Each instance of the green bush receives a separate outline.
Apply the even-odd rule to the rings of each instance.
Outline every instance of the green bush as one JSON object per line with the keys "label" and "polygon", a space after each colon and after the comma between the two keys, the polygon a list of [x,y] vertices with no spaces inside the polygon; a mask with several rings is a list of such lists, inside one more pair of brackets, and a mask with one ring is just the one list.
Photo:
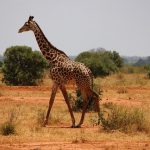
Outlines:
{"label": "green bush", "polygon": [[0,67],[2,67],[3,63],[4,62],[0,61]]}
{"label": "green bush", "polygon": [[110,130],[119,130],[125,132],[135,132],[139,131],[140,132],[144,131],[145,132],[150,132],[149,123],[145,115],[145,113],[142,109],[138,108],[128,108],[123,106],[119,106],[112,103],[107,103],[103,105],[103,111],[101,113],[101,122],[104,129],[109,131]]}
{"label": "green bush", "polygon": [[[70,92],[69,97],[69,98],[71,106],[73,111],[77,112],[82,110],[83,106],[83,101],[80,90],[78,88],[76,91],[76,98],[74,98],[71,94]],[[91,98],[89,101],[87,109],[87,111],[95,111],[95,103],[93,99]],[[93,88],[95,92],[96,91],[99,95],[100,97],[102,94],[102,92],[96,84],[95,83]]]}
{"label": "green bush", "polygon": [[25,46],[12,46],[14,47],[7,48],[4,54],[4,64],[2,69],[4,76],[3,81],[8,85],[35,85],[42,80],[44,73],[45,68],[48,66],[46,61],[43,57],[40,52],[36,51],[31,51],[33,50],[29,47]]}
{"label": "green bush", "polygon": [[150,71],[148,71],[147,76],[149,80],[150,78]]}
{"label": "green bush", "polygon": [[83,52],[78,55],[75,60],[79,62],[81,62],[85,64],[85,65],[89,67],[94,75],[95,76],[105,76],[110,75],[110,74],[115,72],[119,70],[118,69],[122,67],[123,63],[123,61],[122,59],[117,52],[113,51],[114,52],[104,51],[85,51],[87,52]]}
{"label": "green bush", "polygon": [[6,123],[2,124],[1,129],[1,134],[7,136],[15,133],[15,128],[14,124],[13,124],[10,122],[4,122]]}

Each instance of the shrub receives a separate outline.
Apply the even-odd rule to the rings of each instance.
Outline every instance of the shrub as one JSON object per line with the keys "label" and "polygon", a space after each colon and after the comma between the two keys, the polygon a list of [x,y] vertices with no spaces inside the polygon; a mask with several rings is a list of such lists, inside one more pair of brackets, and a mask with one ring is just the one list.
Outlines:
{"label": "shrub", "polygon": [[[83,107],[83,101],[80,90],[78,88],[76,91],[76,98],[74,98],[71,94],[70,92],[69,96],[70,104],[71,104],[73,112],[74,111],[81,111]],[[95,104],[93,99],[91,98],[89,101],[87,109],[87,111],[95,111]],[[95,92],[96,91],[99,95],[100,97],[102,94],[102,92],[99,87],[98,87],[95,83],[93,88]]]}
{"label": "shrub", "polygon": [[0,61],[0,67],[2,67],[3,63],[4,62]]}
{"label": "shrub", "polygon": [[119,68],[122,67],[123,63],[122,59],[117,52],[113,51],[114,52],[106,51],[86,51],[88,52],[83,52],[78,55],[75,60],[83,63],[90,68],[92,72],[94,75],[95,76],[105,76],[110,75],[110,74],[115,72],[118,71]]}
{"label": "shrub", "polygon": [[10,122],[5,122],[3,125],[2,123],[1,130],[2,135],[6,135],[4,136],[10,135],[15,133],[15,128],[14,124],[13,124]]}
{"label": "shrub", "polygon": [[42,80],[44,74],[44,70],[47,66],[47,62],[46,61],[43,57],[40,52],[36,51],[31,51],[33,50],[29,47],[25,46],[13,46],[11,47],[6,49],[5,53],[4,54],[4,64],[2,70],[4,74],[4,76],[3,81],[8,85],[35,85]]}
{"label": "shrub", "polygon": [[2,124],[0,130],[1,130],[1,134],[6,136],[9,135],[16,133],[15,132],[15,122],[17,119],[16,111],[14,109],[10,110],[10,112],[8,114],[8,116],[7,121]]}
{"label": "shrub", "polygon": [[148,71],[147,76],[149,80],[150,78],[150,71]]}
{"label": "shrub", "polygon": [[145,111],[144,113],[143,109],[137,108],[129,108],[121,106],[118,106],[112,103],[107,103],[109,104],[104,104],[103,107],[104,107],[102,112],[101,113],[101,122],[104,129],[109,131],[110,130],[119,130],[125,132],[135,132],[140,131],[149,132],[150,130],[148,125],[149,123],[146,117],[145,116]]}
{"label": "shrub", "polygon": [[49,124],[51,125],[56,124],[60,124],[62,120],[62,116],[58,114],[56,115],[50,115],[49,120]]}

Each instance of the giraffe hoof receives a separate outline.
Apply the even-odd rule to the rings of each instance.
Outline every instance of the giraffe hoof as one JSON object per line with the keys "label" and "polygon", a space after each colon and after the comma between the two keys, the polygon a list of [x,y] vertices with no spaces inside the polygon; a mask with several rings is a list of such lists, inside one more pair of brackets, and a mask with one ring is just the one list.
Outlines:
{"label": "giraffe hoof", "polygon": [[48,121],[46,119],[43,124],[43,128],[44,127],[48,124]]}
{"label": "giraffe hoof", "polygon": [[71,128],[75,128],[77,126],[73,125],[72,124]]}
{"label": "giraffe hoof", "polygon": [[81,128],[81,125],[76,125],[75,128]]}

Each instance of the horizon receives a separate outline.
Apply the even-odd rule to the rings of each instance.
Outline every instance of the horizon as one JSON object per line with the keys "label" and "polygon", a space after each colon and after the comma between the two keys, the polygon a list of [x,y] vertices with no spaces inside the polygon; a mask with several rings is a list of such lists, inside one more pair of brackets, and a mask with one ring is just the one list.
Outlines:
{"label": "horizon", "polygon": [[[122,57],[131,57],[129,58],[133,57],[144,58],[150,57],[150,55],[142,56],[132,55],[134,56],[122,55],[118,54]],[[68,55],[66,56],[73,57],[77,57],[80,53],[76,55]],[[41,52],[40,49],[33,49],[31,46],[32,51],[37,51]],[[28,45],[14,45],[10,46],[10,47],[15,46],[26,46]],[[94,50],[92,49],[88,50],[86,50],[81,52],[81,53],[84,52]],[[104,48],[101,48],[106,50],[107,51],[111,51],[111,52],[116,50],[108,50],[107,50]],[[4,53],[2,54],[0,54],[0,56],[4,57]],[[93,48],[96,49],[98,48]],[[102,47],[98,47],[100,48]],[[29,47],[30,46],[28,46],[28,47]],[[6,49],[7,49],[7,48],[6,47]],[[116,52],[117,52],[118,51],[116,51]],[[9,47],[8,47],[8,48],[9,48]]]}

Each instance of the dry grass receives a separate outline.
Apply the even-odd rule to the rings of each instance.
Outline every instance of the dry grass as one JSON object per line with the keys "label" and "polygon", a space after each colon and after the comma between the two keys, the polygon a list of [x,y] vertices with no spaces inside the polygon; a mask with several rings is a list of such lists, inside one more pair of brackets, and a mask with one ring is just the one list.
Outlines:
{"label": "dry grass", "polygon": [[107,87],[111,87],[115,88],[119,86],[124,86],[122,85],[129,87],[142,87],[149,88],[150,86],[150,81],[147,77],[147,75],[143,73],[139,74],[128,74],[118,73],[113,75],[112,75],[102,79],[101,78],[97,79],[97,82],[100,82],[102,87],[106,88]]}
{"label": "dry grass", "polygon": [[[43,112],[45,112],[46,108],[45,106],[26,104],[12,103],[8,102],[1,102],[0,109],[0,124],[2,124],[6,121],[8,120],[9,114],[9,110],[13,111],[14,113],[14,121],[13,121],[16,127],[16,134],[11,136],[8,139],[4,136],[0,136],[0,143],[8,143],[23,142],[34,141],[32,142],[39,141],[49,141],[50,138],[52,142],[53,141],[63,141],[82,142],[89,141],[110,140],[118,140],[116,139],[123,140],[142,140],[149,140],[149,136],[147,134],[143,133],[137,133],[136,135],[132,135],[132,137],[130,137],[130,135],[119,132],[118,131],[111,133],[104,132],[103,130],[98,127],[93,127],[93,122],[92,124],[91,119],[96,118],[97,113],[88,113],[85,120],[86,127],[79,129],[73,129],[69,128],[70,122],[70,117],[66,107],[59,109],[59,107],[54,107],[50,123],[48,127],[42,127],[41,124],[43,120]],[[78,121],[81,113],[74,113]]]}
{"label": "dry grass", "polygon": [[3,85],[2,81],[3,75],[1,72],[1,69],[0,72],[0,85]]}
{"label": "dry grass", "polygon": [[[62,95],[58,92],[52,111],[48,127],[42,127],[42,122],[43,122],[50,94],[50,87],[51,81],[46,78],[43,85],[39,85],[42,87],[35,87],[35,91],[34,88],[26,87],[16,91],[17,87],[11,87],[7,89],[2,86],[2,90],[0,93],[0,125],[1,125],[8,120],[11,111],[14,113],[14,119],[13,121],[16,127],[16,131],[15,135],[7,137],[0,135],[0,143],[20,143],[25,142],[60,141],[70,141],[73,143],[83,143],[87,141],[112,140],[137,141],[146,141],[150,140],[150,135],[143,132],[133,133],[127,134],[117,131],[109,133],[105,132],[101,127],[96,127],[94,126],[97,116],[95,112],[87,113],[84,124],[83,128],[79,129],[73,129],[69,128],[71,121],[69,113],[66,104],[62,100]],[[117,74],[102,79],[100,78],[96,79],[95,81],[99,86],[100,84],[103,91],[102,103],[104,101],[111,100],[113,103],[118,102],[125,101],[125,104],[132,102],[135,104],[140,102],[140,107],[142,106],[145,110],[149,110],[150,106],[150,80],[146,79],[144,74]],[[76,123],[79,121],[81,113],[75,113]],[[16,101],[11,98],[6,97],[13,97],[15,98],[22,97],[21,102],[20,99]],[[123,92],[118,92],[118,89],[121,89],[123,86]],[[36,103],[37,99],[41,99],[39,103]],[[45,98],[45,103],[41,100]],[[148,113],[147,115],[148,119],[150,116]],[[32,103],[30,101],[32,97]]]}
{"label": "dry grass", "polygon": [[124,106],[119,106],[115,104],[111,103],[106,103],[103,105],[103,109],[101,112],[101,118],[102,124],[105,130],[109,131],[116,130],[118,130],[127,133],[143,132],[150,134],[150,128],[149,123],[150,125],[150,119],[148,116],[148,115],[150,111],[147,112],[147,110],[140,108],[132,108],[132,109],[128,107]]}
{"label": "dry grass", "polygon": [[113,101],[115,100],[119,101],[124,100],[129,100],[136,103],[138,102],[145,106],[149,105],[150,101],[150,81],[147,77],[146,79],[146,74],[128,74],[118,73],[120,74],[115,74],[102,79],[100,78],[96,79],[96,81],[95,82],[100,84],[103,91],[103,100],[109,100]]}

